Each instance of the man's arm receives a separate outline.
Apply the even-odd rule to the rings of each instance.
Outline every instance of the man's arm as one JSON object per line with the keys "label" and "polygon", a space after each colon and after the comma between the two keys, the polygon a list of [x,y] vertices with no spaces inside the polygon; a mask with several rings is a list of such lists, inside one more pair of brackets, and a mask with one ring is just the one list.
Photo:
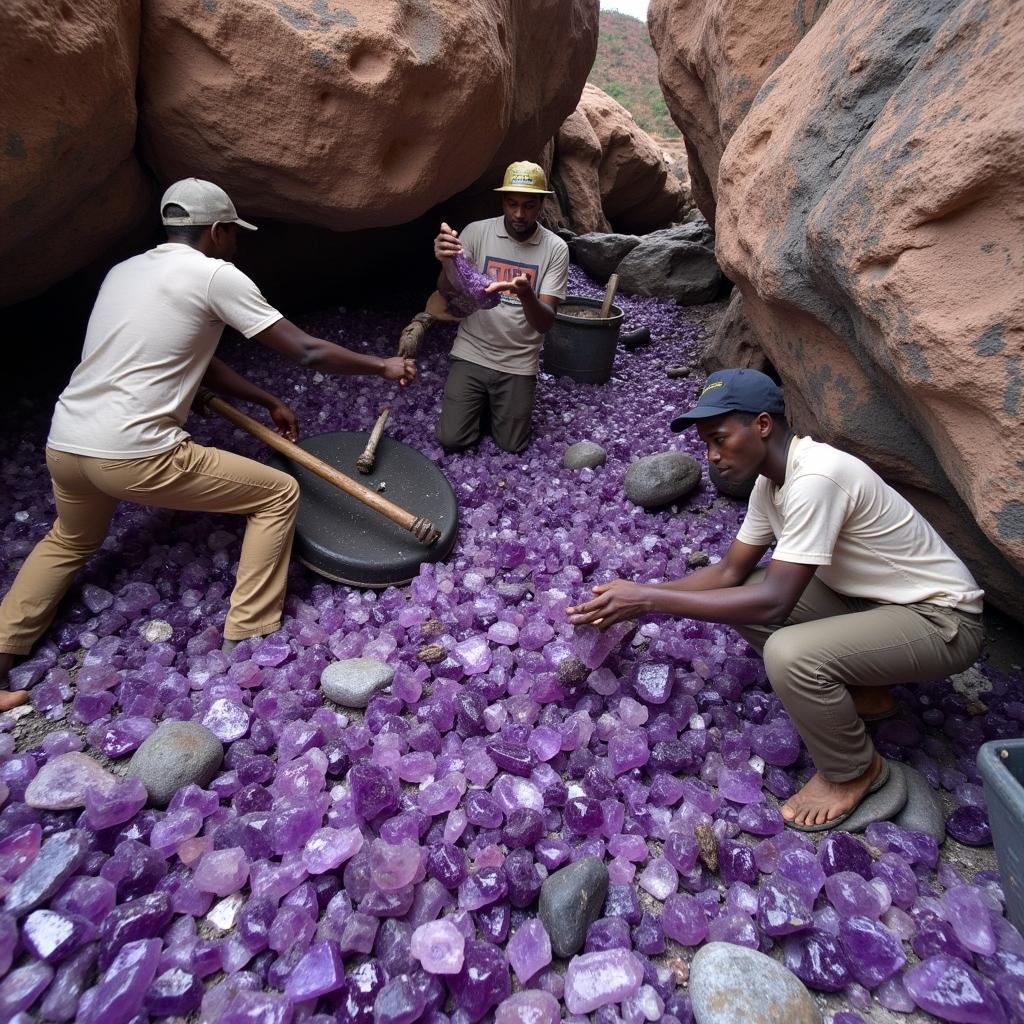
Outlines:
{"label": "man's arm", "polygon": [[217,393],[261,406],[268,410],[280,434],[294,442],[298,437],[298,422],[293,411],[277,397],[263,390],[239,374],[221,360],[214,356],[202,379],[202,385]]}
{"label": "man's arm", "polygon": [[454,294],[455,290],[447,276],[446,269],[447,260],[463,252],[463,246],[458,237],[458,232],[451,228],[447,223],[443,222],[439,232],[434,241],[434,256],[442,263],[437,283],[437,289],[442,295],[449,297]]}
{"label": "man's arm", "polygon": [[766,546],[753,546],[734,540],[724,560],[672,583],[643,585],[617,580],[594,588],[595,598],[583,605],[567,610],[574,625],[593,624],[605,628],[615,622],[645,614],[657,613],[734,625],[778,623],[786,619],[816,571],[817,565],[771,560],[763,579],[750,586],[742,585],[766,550]]}
{"label": "man's arm", "polygon": [[396,356],[388,358],[358,353],[344,347],[308,334],[286,319],[282,318],[257,335],[253,339],[281,354],[292,362],[330,374],[343,375],[378,375],[406,386],[415,379],[416,369],[413,360]]}

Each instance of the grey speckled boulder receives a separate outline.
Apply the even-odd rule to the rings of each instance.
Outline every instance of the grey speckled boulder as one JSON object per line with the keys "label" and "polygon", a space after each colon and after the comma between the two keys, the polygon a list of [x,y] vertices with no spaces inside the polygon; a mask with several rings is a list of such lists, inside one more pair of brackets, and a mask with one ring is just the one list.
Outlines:
{"label": "grey speckled boulder", "polygon": [[821,1024],[821,1016],[811,996],[799,979],[777,961],[759,952],[725,942],[712,942],[699,949],[691,962],[689,987],[695,1021],[701,1024]]}
{"label": "grey speckled boulder", "polygon": [[642,242],[640,236],[611,233],[598,233],[594,232],[576,236],[570,243],[574,261],[596,280],[603,283],[615,271],[628,253]]}
{"label": "grey speckled boulder", "polygon": [[224,752],[222,744],[211,730],[197,722],[168,720],[162,723],[139,747],[129,761],[127,776],[139,778],[146,787],[151,803],[161,807],[165,807],[179,789],[192,783],[203,788],[211,781],[223,762]]}
{"label": "grey speckled boulder", "polygon": [[931,836],[941,845],[945,840],[946,835],[944,810],[940,797],[918,770],[902,764],[900,768],[906,781],[907,789],[907,799],[904,808],[893,820],[895,824],[910,831],[919,831]]}
{"label": "grey speckled boulder", "polygon": [[594,857],[585,857],[554,872],[543,881],[539,902],[539,916],[550,937],[552,950],[557,957],[569,957],[577,953],[584,945],[587,929],[602,913],[608,889],[608,870],[602,861]]}
{"label": "grey speckled boulder", "polygon": [[607,451],[601,446],[591,441],[582,441],[571,445],[566,450],[563,457],[563,467],[573,470],[587,468],[593,468],[603,465],[607,458]]}
{"label": "grey speckled boulder", "polygon": [[351,658],[330,664],[322,672],[320,680],[321,689],[325,696],[335,703],[348,708],[365,708],[373,696],[392,682],[396,671],[381,661],[370,658]]}
{"label": "grey speckled boulder", "polygon": [[625,495],[631,501],[645,508],[654,508],[668,504],[692,492],[700,484],[701,472],[699,463],[693,457],[681,452],[664,452],[640,458],[631,464],[626,474],[624,485]]}

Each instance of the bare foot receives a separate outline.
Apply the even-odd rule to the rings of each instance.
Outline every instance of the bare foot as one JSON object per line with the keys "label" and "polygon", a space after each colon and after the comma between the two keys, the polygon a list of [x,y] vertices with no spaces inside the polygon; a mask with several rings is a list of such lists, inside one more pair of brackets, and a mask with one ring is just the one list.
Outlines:
{"label": "bare foot", "polygon": [[868,770],[856,779],[843,783],[830,782],[816,772],[806,784],[782,806],[782,815],[786,821],[805,826],[825,824],[854,808],[880,774],[883,764],[881,757],[876,753]]}
{"label": "bare foot", "polygon": [[29,700],[29,692],[25,690],[12,691],[8,690],[0,690],[0,713],[5,712],[23,704]]}
{"label": "bare foot", "polygon": [[892,714],[898,707],[897,701],[892,695],[889,687],[870,687],[848,686],[857,714],[862,718],[878,718]]}

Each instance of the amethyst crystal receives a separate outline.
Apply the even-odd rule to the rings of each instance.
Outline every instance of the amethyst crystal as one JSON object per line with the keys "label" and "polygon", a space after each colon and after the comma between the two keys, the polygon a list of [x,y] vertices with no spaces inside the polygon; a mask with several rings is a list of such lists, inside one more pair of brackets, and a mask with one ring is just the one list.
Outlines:
{"label": "amethyst crystal", "polygon": [[477,270],[464,255],[460,254],[447,260],[444,265],[446,276],[455,293],[447,297],[447,309],[453,316],[464,318],[479,310],[492,309],[498,305],[501,297],[499,292],[488,292],[487,288],[494,284],[493,280]]}
{"label": "amethyst crystal", "polygon": [[603,1006],[621,1002],[638,991],[644,978],[644,972],[640,960],[631,952],[620,948],[578,955],[570,961],[565,978],[565,1003],[570,1012],[576,1014],[587,1014]]}

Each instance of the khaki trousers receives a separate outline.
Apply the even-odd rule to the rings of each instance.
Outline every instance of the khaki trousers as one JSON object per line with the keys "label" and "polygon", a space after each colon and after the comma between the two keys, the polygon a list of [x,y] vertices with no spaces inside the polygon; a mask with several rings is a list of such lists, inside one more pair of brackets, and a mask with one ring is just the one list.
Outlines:
{"label": "khaki trousers", "polygon": [[482,414],[489,410],[492,435],[497,445],[508,452],[519,453],[528,446],[531,437],[536,377],[506,373],[459,359],[451,359],[441,410],[435,431],[439,444],[451,451],[463,450],[476,443],[481,434],[480,423]]}
{"label": "khaki trousers", "polygon": [[[973,664],[980,653],[983,637],[981,617],[929,604],[895,605],[842,596],[813,577],[787,620],[780,625],[735,627],[740,634],[763,654],[767,676],[807,746],[817,770],[829,781],[842,782],[857,778],[869,768],[875,752],[847,686],[883,686],[940,680]],[[748,585],[762,578],[765,570],[756,570],[746,581]]]}
{"label": "khaki trousers", "polygon": [[279,629],[299,495],[297,483],[291,476],[239,455],[185,441],[170,451],[146,458],[115,460],[93,458],[47,449],[46,458],[53,484],[57,518],[50,531],[30,553],[0,607],[0,653],[27,654],[52,621],[59,602],[71,584],[76,572],[102,544],[118,501],[126,500],[144,505],[180,510],[243,514],[249,517],[224,632],[226,639],[238,640],[267,634]]}

